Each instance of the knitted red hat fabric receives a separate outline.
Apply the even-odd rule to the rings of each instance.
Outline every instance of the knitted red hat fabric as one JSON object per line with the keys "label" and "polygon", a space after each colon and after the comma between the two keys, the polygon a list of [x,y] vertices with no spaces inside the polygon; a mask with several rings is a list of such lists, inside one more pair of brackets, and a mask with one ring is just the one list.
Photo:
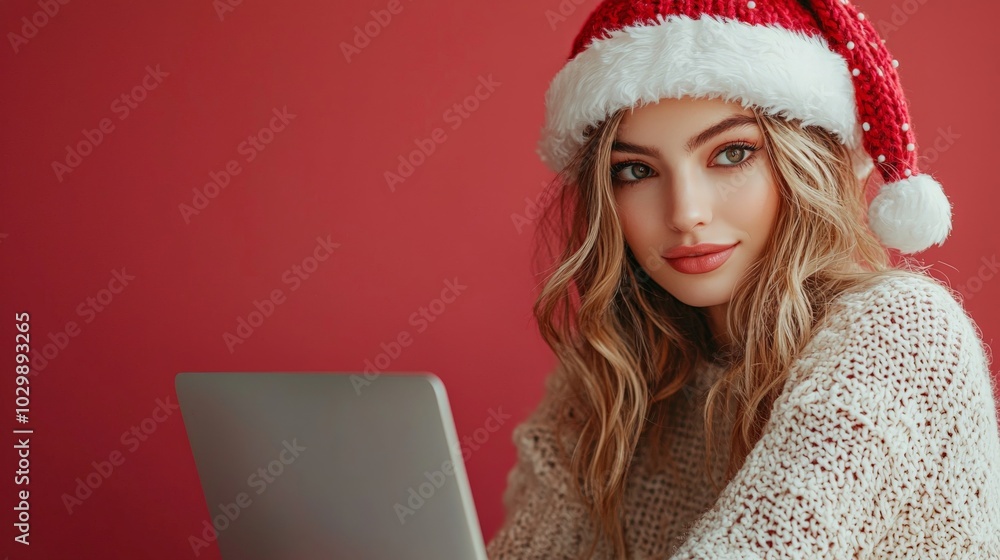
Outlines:
{"label": "knitted red hat fabric", "polygon": [[567,63],[554,77],[545,95],[546,119],[536,153],[551,170],[560,172],[585,141],[584,131],[620,109],[682,96],[718,98],[760,108],[767,113],[826,128],[858,156],[857,176],[862,179],[875,165],[885,182],[868,208],[869,227],[884,245],[911,254],[943,243],[951,231],[951,205],[936,178],[919,172],[915,136],[897,72],[898,61],[892,58],[870,21],[848,0],[605,0],[591,13],[575,40]]}

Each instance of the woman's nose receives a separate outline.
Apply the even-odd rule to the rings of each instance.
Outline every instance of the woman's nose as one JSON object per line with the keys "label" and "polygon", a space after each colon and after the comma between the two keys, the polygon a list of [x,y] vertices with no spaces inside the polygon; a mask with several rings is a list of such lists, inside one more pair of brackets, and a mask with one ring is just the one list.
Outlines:
{"label": "woman's nose", "polygon": [[687,232],[708,224],[711,220],[714,201],[710,187],[693,177],[679,177],[674,179],[668,187],[667,204],[668,218],[672,228],[679,232]]}

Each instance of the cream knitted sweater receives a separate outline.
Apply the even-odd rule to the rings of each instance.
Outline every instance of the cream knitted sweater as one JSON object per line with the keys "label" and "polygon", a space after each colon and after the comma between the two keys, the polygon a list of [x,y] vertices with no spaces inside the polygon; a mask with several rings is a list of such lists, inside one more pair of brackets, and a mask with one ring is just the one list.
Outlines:
{"label": "cream knitted sweater", "polygon": [[[936,558],[1000,559],[1000,441],[995,394],[986,352],[975,325],[952,295],[928,279],[888,277],[868,290],[840,295],[798,357],[761,437],[734,478],[717,495],[703,473],[705,432],[701,414],[705,390],[722,370],[706,365],[687,392],[688,409],[672,425],[671,455],[677,463],[676,474],[650,463],[642,446],[635,453],[625,496],[625,534],[632,559],[857,559]],[[566,407],[559,402],[563,385],[557,370],[546,378],[546,395],[530,416],[513,431],[519,461],[509,473],[503,499],[507,518],[486,549],[491,560],[574,559],[581,556],[594,531],[572,491],[567,466],[557,459],[552,422]],[[724,453],[714,465],[714,480],[723,480]],[[599,547],[597,558],[611,558],[607,547]]]}

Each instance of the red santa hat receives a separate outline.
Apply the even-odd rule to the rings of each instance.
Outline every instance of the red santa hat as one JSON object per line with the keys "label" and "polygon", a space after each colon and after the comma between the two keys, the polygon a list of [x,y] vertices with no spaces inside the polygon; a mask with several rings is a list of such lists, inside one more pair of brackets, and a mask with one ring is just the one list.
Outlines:
{"label": "red santa hat", "polygon": [[951,206],[938,180],[918,170],[915,135],[897,73],[898,61],[892,58],[870,21],[849,0],[605,0],[594,10],[575,39],[568,61],[553,79],[545,96],[546,118],[537,152],[547,167],[559,173],[584,142],[584,131],[619,109],[681,96],[718,98],[760,108],[763,112],[826,128],[859,156],[855,174],[865,178],[874,165],[885,181],[868,208],[869,227],[885,246],[911,254],[943,243],[951,231]]}

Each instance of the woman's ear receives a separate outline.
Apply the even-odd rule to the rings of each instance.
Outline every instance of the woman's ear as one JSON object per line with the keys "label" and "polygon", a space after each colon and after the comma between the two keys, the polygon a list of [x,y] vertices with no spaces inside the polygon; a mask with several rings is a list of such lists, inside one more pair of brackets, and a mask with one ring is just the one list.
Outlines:
{"label": "woman's ear", "polygon": [[869,183],[876,168],[872,167],[862,180],[860,185],[863,190],[866,188]]}
{"label": "woman's ear", "polygon": [[855,176],[858,178],[859,184],[863,191],[867,189],[870,180],[872,179],[873,173],[878,167],[874,160],[867,153],[863,151],[859,153],[857,152],[851,154],[852,158],[852,165],[854,166]]}

